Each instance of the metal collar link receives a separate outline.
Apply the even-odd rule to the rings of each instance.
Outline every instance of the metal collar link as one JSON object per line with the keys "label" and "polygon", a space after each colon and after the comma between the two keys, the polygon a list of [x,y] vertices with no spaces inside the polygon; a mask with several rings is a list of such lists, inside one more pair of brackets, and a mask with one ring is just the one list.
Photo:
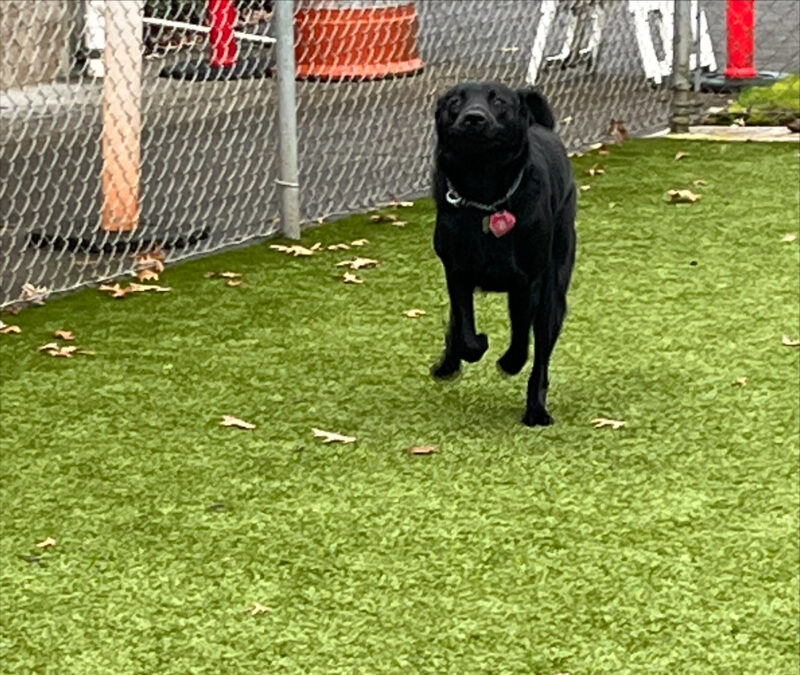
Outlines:
{"label": "metal collar link", "polygon": [[445,198],[448,203],[457,208],[463,206],[473,207],[484,211],[495,212],[499,206],[507,201],[516,191],[520,187],[525,170],[524,166],[507,192],[503,197],[490,204],[485,204],[465,199],[455,189],[449,179],[445,176],[447,188]]}

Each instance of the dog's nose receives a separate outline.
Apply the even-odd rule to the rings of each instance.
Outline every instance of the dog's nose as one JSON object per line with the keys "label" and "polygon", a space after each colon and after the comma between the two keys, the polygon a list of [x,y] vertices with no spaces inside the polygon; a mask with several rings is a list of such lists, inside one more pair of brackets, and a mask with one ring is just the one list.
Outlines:
{"label": "dog's nose", "polygon": [[483,111],[476,109],[464,112],[462,119],[462,125],[466,128],[475,129],[479,129],[483,127],[487,124],[487,116]]}

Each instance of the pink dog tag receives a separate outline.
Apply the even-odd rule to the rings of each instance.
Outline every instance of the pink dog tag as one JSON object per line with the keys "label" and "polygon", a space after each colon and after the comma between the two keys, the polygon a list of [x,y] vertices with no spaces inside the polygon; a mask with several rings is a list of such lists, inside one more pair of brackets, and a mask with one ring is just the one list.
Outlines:
{"label": "pink dog tag", "polygon": [[494,212],[489,218],[488,229],[498,238],[504,236],[514,228],[516,222],[516,218],[511,212],[503,210],[505,211]]}

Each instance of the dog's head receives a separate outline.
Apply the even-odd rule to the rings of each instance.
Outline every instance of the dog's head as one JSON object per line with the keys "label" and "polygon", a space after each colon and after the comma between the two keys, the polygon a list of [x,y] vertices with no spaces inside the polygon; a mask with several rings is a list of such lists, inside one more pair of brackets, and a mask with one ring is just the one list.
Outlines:
{"label": "dog's head", "polygon": [[439,141],[445,148],[458,149],[466,153],[517,148],[526,136],[529,125],[538,124],[551,129],[556,125],[553,114],[545,98],[538,91],[531,89],[514,90],[498,82],[467,82],[452,88],[439,98],[436,109],[436,128]]}

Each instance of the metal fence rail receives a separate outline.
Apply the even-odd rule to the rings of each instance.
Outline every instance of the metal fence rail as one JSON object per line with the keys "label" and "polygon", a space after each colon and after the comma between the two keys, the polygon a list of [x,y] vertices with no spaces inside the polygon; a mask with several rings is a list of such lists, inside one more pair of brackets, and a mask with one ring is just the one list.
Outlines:
{"label": "metal fence rail", "polygon": [[[208,0],[145,0],[144,15],[162,20],[144,24],[141,56],[140,221],[133,234],[121,235],[101,230],[103,209],[103,133],[110,125],[103,109],[103,59],[122,58],[103,41],[104,0],[4,0],[0,16],[0,40],[8,47],[0,55],[0,307],[22,300],[24,283],[61,291],[130,272],[138,249],[161,245],[171,261],[205,254],[276,233],[280,229],[279,95],[275,76],[198,81],[199,74],[165,78],[188,63],[209,63],[209,36],[162,22],[206,23],[210,11]],[[294,4],[297,69],[296,97],[300,216],[305,223],[364,210],[395,199],[427,195],[433,136],[432,111],[437,95],[464,79],[496,79],[518,87],[534,81],[553,102],[564,141],[573,151],[607,138],[612,120],[621,120],[633,137],[666,128],[672,96],[668,77],[654,76],[653,65],[643,57],[647,44],[655,57],[668,60],[671,2],[596,0],[417,0],[299,0]],[[769,49],[777,70],[798,71],[795,3],[759,0],[760,50]],[[275,66],[273,1],[240,0],[236,32],[263,36],[259,41],[237,40],[238,62]],[[724,19],[717,2],[702,1],[717,62],[724,64]],[[367,31],[363,22],[384,12],[385,26]],[[641,2],[652,7],[643,15]]]}

